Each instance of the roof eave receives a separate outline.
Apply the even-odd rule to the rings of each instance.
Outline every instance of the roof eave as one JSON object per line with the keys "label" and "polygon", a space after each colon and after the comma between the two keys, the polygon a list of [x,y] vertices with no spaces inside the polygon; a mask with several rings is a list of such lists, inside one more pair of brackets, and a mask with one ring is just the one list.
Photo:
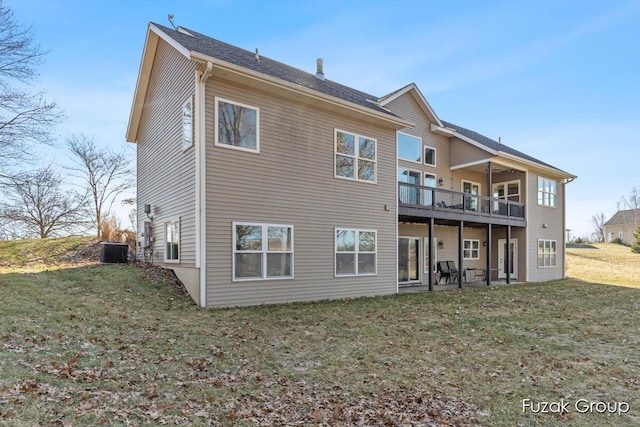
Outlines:
{"label": "roof eave", "polygon": [[415,83],[411,83],[393,93],[389,96],[383,97],[378,100],[378,104],[382,107],[405,94],[412,91],[418,99],[420,104],[430,120],[436,124],[440,127],[444,127],[441,121],[435,112],[421,92]]}
{"label": "roof eave", "polygon": [[325,94],[309,88],[248,69],[244,67],[195,51],[191,51],[188,57],[192,60],[204,63],[212,63],[214,66],[236,74],[243,75],[256,80],[264,82],[282,89],[304,94],[309,97],[326,102],[333,105],[340,106],[359,113],[394,124],[397,128],[414,127],[415,123],[401,118],[380,112],[374,110],[330,95]]}
{"label": "roof eave", "polygon": [[189,57],[190,52],[151,22],[148,27],[140,66],[134,94],[134,99],[131,110],[126,135],[126,141],[136,143],[138,132],[143,107],[147,92],[151,71],[155,57],[157,45],[160,38],[165,41],[186,57]]}
{"label": "roof eave", "polygon": [[520,157],[503,151],[497,151],[497,156],[511,160],[517,161],[531,167],[544,170],[562,179],[566,183],[570,183],[578,177],[560,169],[539,163],[526,159]]}

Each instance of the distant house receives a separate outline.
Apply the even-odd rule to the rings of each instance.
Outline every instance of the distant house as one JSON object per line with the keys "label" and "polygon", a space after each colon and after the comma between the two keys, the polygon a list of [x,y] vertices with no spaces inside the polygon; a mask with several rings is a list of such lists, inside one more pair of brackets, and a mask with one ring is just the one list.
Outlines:
{"label": "distant house", "polygon": [[621,210],[615,213],[604,225],[605,238],[607,242],[612,242],[618,239],[623,244],[630,246],[633,244],[634,238],[634,234],[640,224],[640,209],[629,209],[627,210]]}
{"label": "distant house", "polygon": [[254,52],[247,51],[185,28],[171,29],[151,22],[148,28],[126,139],[137,144],[139,257],[174,270],[194,299],[203,307],[264,304],[397,293],[405,285],[435,286],[437,261],[451,261],[459,270],[446,277],[461,286],[472,268],[488,285],[498,278],[507,281],[545,281],[565,277],[565,187],[575,176],[478,133],[440,119],[414,83],[379,98],[328,79],[320,59],[315,73],[307,73]]}

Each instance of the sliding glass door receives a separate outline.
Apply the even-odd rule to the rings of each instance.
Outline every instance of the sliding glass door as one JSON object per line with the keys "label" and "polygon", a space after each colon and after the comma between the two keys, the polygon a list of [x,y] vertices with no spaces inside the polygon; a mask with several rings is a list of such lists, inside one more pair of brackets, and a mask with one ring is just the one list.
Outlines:
{"label": "sliding glass door", "polygon": [[420,280],[419,279],[420,242],[419,238],[400,237],[398,240],[398,283],[406,283]]}

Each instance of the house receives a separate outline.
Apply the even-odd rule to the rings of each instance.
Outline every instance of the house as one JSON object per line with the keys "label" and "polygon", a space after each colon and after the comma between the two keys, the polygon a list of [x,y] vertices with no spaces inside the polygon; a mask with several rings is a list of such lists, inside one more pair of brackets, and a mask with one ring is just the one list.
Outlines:
{"label": "house", "polygon": [[440,119],[414,83],[380,98],[334,82],[325,76],[322,60],[317,61],[315,75],[253,53],[184,28],[171,29],[151,22],[148,28],[126,139],[137,144],[139,257],[173,270],[201,307],[265,304],[398,293],[404,285],[437,286],[436,261],[453,261],[459,271],[449,278],[460,286],[476,271],[479,280],[540,281],[564,278],[565,187],[575,176],[465,128]]}
{"label": "house", "polygon": [[634,234],[640,224],[640,209],[629,209],[625,210],[620,210],[613,215],[604,225],[604,232],[606,241],[611,242],[616,241],[628,246],[632,245],[634,241]]}

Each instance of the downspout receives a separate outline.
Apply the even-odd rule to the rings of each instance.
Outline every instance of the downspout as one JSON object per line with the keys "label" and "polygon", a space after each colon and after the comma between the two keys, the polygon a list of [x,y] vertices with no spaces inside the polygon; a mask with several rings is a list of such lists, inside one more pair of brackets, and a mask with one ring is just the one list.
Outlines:
{"label": "downspout", "polygon": [[206,83],[213,71],[213,63],[207,62],[206,69],[202,71],[198,69],[195,73],[195,102],[196,106],[195,110],[197,118],[195,131],[196,147],[196,242],[196,267],[199,268],[199,275],[200,295],[199,302],[201,307],[206,308],[206,289],[207,291],[206,280],[207,276],[206,271],[206,113],[205,109],[206,101],[205,91]]}

